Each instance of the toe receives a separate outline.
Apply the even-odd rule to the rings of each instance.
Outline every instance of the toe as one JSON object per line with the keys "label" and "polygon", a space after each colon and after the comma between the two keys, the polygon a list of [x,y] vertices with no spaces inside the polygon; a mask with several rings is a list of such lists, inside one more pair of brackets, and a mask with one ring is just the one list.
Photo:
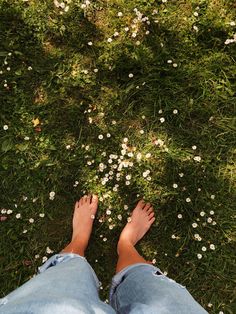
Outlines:
{"label": "toe", "polygon": [[155,215],[154,212],[151,212],[148,217],[150,221]]}
{"label": "toe", "polygon": [[97,210],[98,204],[98,196],[96,195],[92,195],[91,200],[91,210],[93,214],[95,214]]}
{"label": "toe", "polygon": [[138,209],[143,209],[143,208],[145,205],[145,203],[143,199],[139,201],[136,207]]}
{"label": "toe", "polygon": [[155,220],[155,217],[154,217],[149,220],[149,224],[152,225]]}
{"label": "toe", "polygon": [[147,211],[147,213],[148,215],[153,212],[153,207],[151,206]]}
{"label": "toe", "polygon": [[75,211],[79,206],[79,201],[76,201],[75,205],[74,206]]}
{"label": "toe", "polygon": [[79,206],[82,206],[83,204],[83,197],[81,197],[78,203],[79,203]]}
{"label": "toe", "polygon": [[143,209],[143,210],[148,211],[150,209],[151,205],[150,203],[147,203]]}
{"label": "toe", "polygon": [[95,203],[97,204],[98,202],[98,196],[94,194],[93,194],[91,198],[91,202],[92,204]]}
{"label": "toe", "polygon": [[88,197],[89,196],[85,195],[83,197],[83,204],[86,204],[87,202]]}
{"label": "toe", "polygon": [[90,204],[91,203],[92,195],[90,194],[88,194],[87,198],[87,202]]}

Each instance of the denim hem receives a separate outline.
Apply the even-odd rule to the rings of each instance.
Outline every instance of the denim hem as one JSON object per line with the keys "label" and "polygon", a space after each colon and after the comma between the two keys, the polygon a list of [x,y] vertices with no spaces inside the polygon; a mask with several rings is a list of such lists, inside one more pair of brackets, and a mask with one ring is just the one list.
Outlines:
{"label": "denim hem", "polygon": [[38,269],[38,273],[40,274],[44,272],[49,268],[58,264],[63,263],[61,262],[66,262],[72,259],[79,259],[84,261],[85,262],[86,262],[90,269],[96,283],[96,285],[98,290],[101,285],[101,282],[99,281],[95,272],[85,257],[78,255],[80,254],[70,253],[60,253],[52,256],[41,266]]}
{"label": "denim hem", "polygon": [[109,295],[109,303],[112,304],[112,299],[115,292],[118,287],[122,281],[125,275],[130,272],[135,268],[137,268],[141,266],[145,266],[148,270],[148,268],[153,271],[153,273],[154,275],[157,271],[164,276],[160,269],[152,265],[145,263],[137,263],[126,267],[116,274],[115,275],[112,279],[112,282]]}

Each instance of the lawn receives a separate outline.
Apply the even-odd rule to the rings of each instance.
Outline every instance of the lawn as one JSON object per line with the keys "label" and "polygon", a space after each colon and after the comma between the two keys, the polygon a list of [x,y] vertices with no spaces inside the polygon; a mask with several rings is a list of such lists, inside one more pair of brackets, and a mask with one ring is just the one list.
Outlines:
{"label": "lawn", "polygon": [[116,245],[119,234],[135,204],[141,198],[151,202],[155,208],[156,220],[151,230],[138,245],[139,251],[173,279],[186,286],[200,304],[210,313],[236,313],[235,295],[235,252],[236,230],[235,226],[236,172],[236,8],[235,0],[148,0],[79,1],[75,0],[0,0],[0,176],[0,291],[2,297],[32,277],[42,263],[55,252],[59,252],[70,239],[73,203],[85,193],[96,193],[99,197],[99,208],[87,257],[102,283],[101,298],[107,300],[110,279],[114,273],[116,258]]}

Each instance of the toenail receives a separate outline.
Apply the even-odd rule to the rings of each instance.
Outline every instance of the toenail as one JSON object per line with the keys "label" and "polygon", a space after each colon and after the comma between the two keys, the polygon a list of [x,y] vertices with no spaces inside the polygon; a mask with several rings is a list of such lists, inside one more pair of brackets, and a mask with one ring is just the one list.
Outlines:
{"label": "toenail", "polygon": [[132,219],[130,218],[132,217],[128,217],[127,220],[128,223],[130,223]]}
{"label": "toenail", "polygon": [[91,219],[95,219],[95,215],[91,215]]}

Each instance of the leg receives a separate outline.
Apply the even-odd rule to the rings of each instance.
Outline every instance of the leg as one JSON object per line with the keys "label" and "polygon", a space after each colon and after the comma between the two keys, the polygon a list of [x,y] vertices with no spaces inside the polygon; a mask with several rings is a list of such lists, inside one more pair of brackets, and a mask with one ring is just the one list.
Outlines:
{"label": "leg", "polygon": [[119,313],[139,314],[143,313],[156,314],[154,313],[167,314],[175,313],[178,314],[200,314],[207,313],[193,298],[189,292],[182,286],[162,274],[160,270],[149,263],[135,250],[135,245],[145,234],[148,231],[155,219],[153,209],[150,204],[146,204],[141,200],[132,213],[131,222],[127,223],[120,236],[117,249],[119,256],[117,266],[117,272],[112,281],[112,285],[110,293],[110,302],[114,309]]}
{"label": "leg", "polygon": [[110,302],[114,309],[119,313],[141,314],[142,313],[154,314],[158,313],[163,314],[169,314],[173,313],[180,314],[205,314],[207,313],[193,298],[185,288],[162,274],[160,270],[149,263],[142,257],[138,253],[135,248],[135,244],[142,238],[149,229],[154,221],[154,216],[153,209],[150,204],[146,204],[140,201],[132,213],[131,222],[126,225],[121,234],[118,244],[118,253],[117,274],[114,276],[110,293]]}
{"label": "leg", "polygon": [[121,234],[120,237],[117,248],[119,258],[117,263],[116,272],[120,271],[126,267],[138,263],[144,263],[151,264],[148,262],[139,254],[135,248],[136,243],[140,240],[149,229],[155,220],[153,208],[149,203],[145,204],[144,201],[140,201],[137,205],[132,214],[131,221],[132,222],[128,222]]}
{"label": "leg", "polygon": [[40,274],[36,276],[4,298],[0,300],[0,314],[30,313],[36,314],[45,314],[54,313],[62,314],[66,313],[70,314],[83,313],[87,314],[94,313],[115,313],[111,307],[100,300],[98,294],[99,282],[94,271],[84,257],[84,254],[91,234],[94,217],[96,213],[98,202],[97,197],[84,196],[80,201],[75,204],[75,208],[73,220],[73,233],[71,242],[62,252],[51,257],[40,269]]}

